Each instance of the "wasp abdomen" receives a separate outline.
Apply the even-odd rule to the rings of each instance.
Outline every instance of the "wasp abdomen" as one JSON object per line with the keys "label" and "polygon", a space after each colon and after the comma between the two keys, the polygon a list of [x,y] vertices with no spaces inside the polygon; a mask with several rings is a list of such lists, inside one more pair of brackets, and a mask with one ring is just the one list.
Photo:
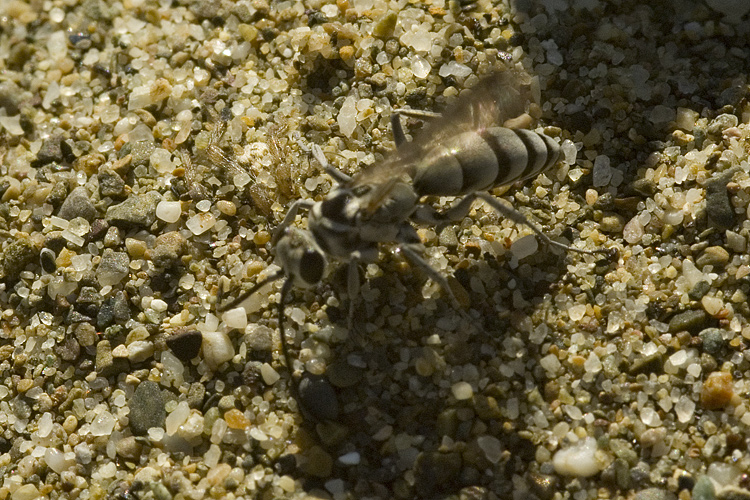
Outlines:
{"label": "wasp abdomen", "polygon": [[559,145],[548,136],[527,130],[501,127],[492,127],[479,132],[474,131],[461,133],[430,149],[428,153],[414,168],[414,188],[419,195],[455,196],[488,189],[496,186],[507,185],[536,175],[555,164],[559,155]]}

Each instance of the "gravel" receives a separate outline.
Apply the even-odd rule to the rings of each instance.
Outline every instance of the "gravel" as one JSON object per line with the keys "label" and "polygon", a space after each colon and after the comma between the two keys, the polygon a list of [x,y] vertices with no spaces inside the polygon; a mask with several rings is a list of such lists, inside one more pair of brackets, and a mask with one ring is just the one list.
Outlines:
{"label": "gravel", "polygon": [[[745,354],[750,332],[750,169],[746,63],[750,31],[743,2],[720,0],[635,5],[596,1],[518,2],[255,1],[174,3],[139,0],[111,4],[97,0],[35,3],[0,1],[0,429],[0,498],[348,498],[616,499],[747,498],[750,357]],[[611,259],[546,248],[531,233],[478,202],[464,219],[444,229],[417,227],[429,264],[447,279],[466,311],[457,311],[440,288],[386,245],[377,260],[362,267],[358,296],[348,297],[344,266],[335,267],[320,286],[289,293],[286,328],[291,365],[281,355],[277,310],[281,282],[265,285],[233,312],[217,308],[276,271],[273,233],[295,200],[322,201],[334,183],[309,153],[313,143],[348,176],[379,162],[394,148],[390,130],[391,110],[408,107],[438,112],[504,60],[532,74],[532,125],[560,142],[565,162],[523,185],[495,191],[552,237],[587,250],[616,249]],[[418,135],[422,122],[404,118],[407,134]],[[428,202],[443,212],[454,200],[440,197]],[[357,320],[351,332],[346,327],[351,303]],[[308,214],[303,209],[296,224],[304,228]]]}

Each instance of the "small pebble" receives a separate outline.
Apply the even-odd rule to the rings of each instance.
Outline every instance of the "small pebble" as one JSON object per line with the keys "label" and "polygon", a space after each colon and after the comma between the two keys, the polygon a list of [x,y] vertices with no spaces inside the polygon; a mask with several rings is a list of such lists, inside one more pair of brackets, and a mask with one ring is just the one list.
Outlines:
{"label": "small pebble", "polygon": [[451,391],[454,397],[458,400],[465,400],[470,399],[473,395],[473,390],[470,384],[466,382],[458,382],[451,387]]}
{"label": "small pebble", "polygon": [[280,379],[280,375],[271,365],[267,363],[263,363],[261,366],[261,375],[264,381],[268,385],[272,385],[276,383]]}
{"label": "small pebble", "polygon": [[331,420],[333,421],[337,420],[339,413],[339,404],[334,390],[328,381],[318,376],[309,375],[302,378],[298,387],[301,406],[315,418],[319,421]]}
{"label": "small pebble", "polygon": [[234,408],[227,411],[224,415],[224,419],[227,423],[228,427],[232,429],[246,429],[250,424],[250,422],[244,414],[239,409]]}
{"label": "small pebble", "polygon": [[562,475],[582,477],[588,477],[598,473],[603,469],[603,463],[596,458],[597,446],[595,438],[586,438],[573,446],[557,451],[553,457],[553,465],[557,473]]}
{"label": "small pebble", "polygon": [[107,210],[105,218],[109,224],[124,227],[135,227],[148,228],[156,221],[156,207],[163,197],[157,192],[153,191],[140,195],[132,195],[120,204],[110,206]]}
{"label": "small pebble", "polygon": [[155,213],[156,217],[165,222],[170,223],[174,223],[179,220],[182,212],[181,203],[178,201],[168,201],[162,200],[157,204]]}
{"label": "small pebble", "polygon": [[200,350],[202,343],[202,333],[196,330],[192,330],[184,333],[168,336],[166,340],[167,345],[177,358],[184,362],[188,362],[197,356]]}
{"label": "small pebble", "polygon": [[733,387],[733,383],[732,374],[725,372],[714,372],[709,374],[703,384],[700,397],[701,403],[704,408],[711,410],[717,410],[726,407],[730,402],[734,394]]}
{"label": "small pebble", "polygon": [[723,330],[716,328],[708,328],[701,331],[699,335],[702,341],[702,347],[705,352],[714,355],[719,353],[725,344],[723,336]]}
{"label": "small pebble", "polygon": [[728,263],[730,256],[727,250],[720,246],[712,246],[705,249],[701,256],[696,261],[696,265],[700,270],[705,266],[709,265],[714,267],[714,271],[722,271],[724,267]]}
{"label": "small pebble", "polygon": [[139,383],[133,395],[128,404],[130,410],[129,419],[129,425],[134,435],[145,435],[151,427],[163,427],[166,419],[166,413],[162,394],[158,384],[150,381],[144,381]]}
{"label": "small pebble", "polygon": [[235,355],[235,351],[229,336],[223,332],[204,332],[202,338],[202,347],[203,357],[210,368],[215,370],[223,363],[232,359]]}

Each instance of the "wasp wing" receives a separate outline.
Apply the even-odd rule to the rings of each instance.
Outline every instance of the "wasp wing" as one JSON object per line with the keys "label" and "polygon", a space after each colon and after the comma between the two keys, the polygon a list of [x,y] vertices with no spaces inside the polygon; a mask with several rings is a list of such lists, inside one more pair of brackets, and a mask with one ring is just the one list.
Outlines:
{"label": "wasp wing", "polygon": [[469,131],[481,131],[490,127],[500,126],[507,120],[517,117],[525,112],[531,96],[530,85],[531,78],[526,72],[516,69],[495,72],[483,78],[472,88],[464,93],[438,117],[429,120],[410,142],[404,144],[382,162],[371,166],[358,174],[352,180],[352,186],[369,184],[376,187],[375,192],[371,193],[371,207],[376,207],[379,202],[387,197],[392,187],[400,181],[409,182],[414,173],[413,166],[431,149],[448,139]]}

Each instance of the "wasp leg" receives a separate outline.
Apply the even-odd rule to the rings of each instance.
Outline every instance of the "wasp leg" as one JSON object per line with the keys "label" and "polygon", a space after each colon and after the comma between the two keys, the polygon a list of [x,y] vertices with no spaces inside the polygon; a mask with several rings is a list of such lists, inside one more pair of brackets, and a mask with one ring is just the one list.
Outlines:
{"label": "wasp leg", "polygon": [[[284,270],[279,270],[257,283],[252,287],[235,298],[228,303],[222,306],[222,305],[217,306],[217,311],[220,312],[230,309],[244,301],[262,287],[285,276]],[[222,298],[223,290],[220,289],[219,302]]]}
{"label": "wasp leg", "polygon": [[[505,205],[497,198],[485,192],[479,192],[470,194],[460,201],[456,207],[450,209],[449,212],[454,210],[465,204],[465,200],[469,198],[478,198],[486,202],[494,209],[502,215],[517,224],[523,224],[530,228],[546,245],[560,248],[569,251],[590,255],[606,254],[610,252],[606,249],[590,250],[580,249],[560,242],[554,241],[539,228],[525,217],[525,216],[513,208]],[[467,212],[473,199],[471,200],[466,207]]]}
{"label": "wasp leg", "polygon": [[398,248],[404,255],[411,264],[419,268],[431,279],[438,284],[445,294],[447,294],[455,310],[459,312],[466,321],[473,321],[453,292],[446,277],[433,268],[423,257],[421,251],[416,250],[421,246],[418,244],[409,243],[399,244]]}
{"label": "wasp leg", "polygon": [[327,174],[332,177],[337,184],[342,185],[347,184],[351,181],[351,177],[337,169],[328,162],[321,148],[314,143],[311,148],[313,156],[319,163]]}
{"label": "wasp leg", "polygon": [[504,204],[497,198],[485,192],[476,192],[467,195],[461,199],[456,204],[446,211],[441,213],[426,205],[420,205],[412,217],[415,221],[434,225],[438,233],[448,225],[459,221],[465,217],[476,199],[481,199],[487,203],[500,214],[517,224],[523,224],[532,230],[546,245],[560,248],[569,251],[590,255],[606,254],[610,253],[608,249],[584,250],[553,240],[521,213],[512,207]]}
{"label": "wasp leg", "polygon": [[354,316],[356,304],[356,299],[359,295],[360,290],[359,259],[351,259],[348,264],[347,277],[347,290],[349,301],[349,308],[347,322],[347,327],[349,332],[353,332],[354,322]]}

